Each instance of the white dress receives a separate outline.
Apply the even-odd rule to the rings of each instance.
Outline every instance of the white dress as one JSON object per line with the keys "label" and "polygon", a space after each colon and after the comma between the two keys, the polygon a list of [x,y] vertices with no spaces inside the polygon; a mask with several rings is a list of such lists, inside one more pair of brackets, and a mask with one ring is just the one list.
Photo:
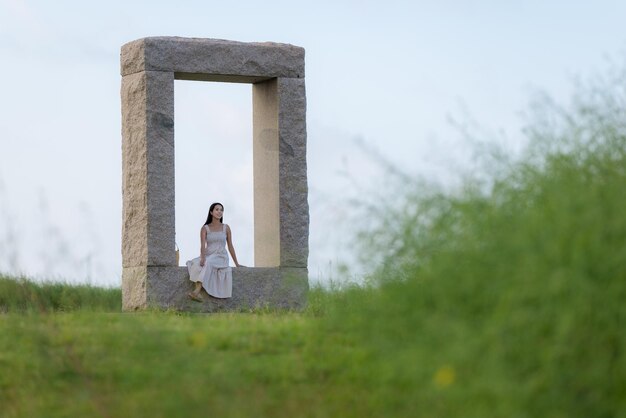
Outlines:
{"label": "white dress", "polygon": [[226,225],[224,224],[221,231],[212,233],[207,225],[203,226],[206,228],[206,244],[207,244],[205,265],[200,267],[200,257],[190,260],[186,263],[189,272],[190,280],[194,282],[202,282],[202,285],[209,295],[219,298],[230,298],[232,295],[232,271],[229,265],[229,259],[226,247]]}

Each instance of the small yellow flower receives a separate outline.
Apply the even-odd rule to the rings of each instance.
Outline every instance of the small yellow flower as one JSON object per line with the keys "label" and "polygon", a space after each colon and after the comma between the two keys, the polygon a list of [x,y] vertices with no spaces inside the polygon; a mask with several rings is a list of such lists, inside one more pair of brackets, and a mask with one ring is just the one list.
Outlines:
{"label": "small yellow flower", "polygon": [[456,378],[456,374],[454,368],[448,365],[446,365],[439,368],[436,372],[433,377],[433,382],[437,388],[445,388],[453,384]]}
{"label": "small yellow flower", "polygon": [[187,341],[190,346],[197,348],[203,348],[205,347],[207,342],[206,339],[206,335],[201,332],[196,332],[190,335],[189,334]]}

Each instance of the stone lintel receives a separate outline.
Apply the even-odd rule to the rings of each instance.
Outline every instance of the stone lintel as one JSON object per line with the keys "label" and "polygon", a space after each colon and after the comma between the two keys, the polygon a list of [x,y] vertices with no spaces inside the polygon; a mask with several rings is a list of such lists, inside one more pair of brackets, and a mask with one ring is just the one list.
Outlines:
{"label": "stone lintel", "polygon": [[255,76],[228,75],[222,74],[211,74],[189,73],[176,72],[174,76],[176,80],[201,81],[217,82],[240,83],[253,84],[260,83],[272,79],[271,77]]}
{"label": "stone lintel", "polygon": [[121,75],[124,76],[142,71],[160,71],[191,74],[226,75],[250,76],[265,78],[279,77],[296,78],[304,78],[304,48],[293,45],[269,42],[252,43],[214,39],[172,37],[147,37],[127,43],[121,47]]}

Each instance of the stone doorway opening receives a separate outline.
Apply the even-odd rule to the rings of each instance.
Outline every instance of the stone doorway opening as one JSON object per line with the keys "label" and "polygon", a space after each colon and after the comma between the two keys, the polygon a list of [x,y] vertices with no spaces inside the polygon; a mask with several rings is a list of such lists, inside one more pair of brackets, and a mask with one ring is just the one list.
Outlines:
{"label": "stone doorway opening", "polygon": [[254,267],[254,228],[252,126],[252,88],[249,84],[206,82],[175,80],[175,216],[176,243],[180,249],[179,266],[184,266],[186,261],[198,256],[200,247],[199,236],[200,225],[205,221],[210,204],[219,201],[226,206],[225,222],[230,225],[233,235],[233,241],[239,261],[244,265]]}

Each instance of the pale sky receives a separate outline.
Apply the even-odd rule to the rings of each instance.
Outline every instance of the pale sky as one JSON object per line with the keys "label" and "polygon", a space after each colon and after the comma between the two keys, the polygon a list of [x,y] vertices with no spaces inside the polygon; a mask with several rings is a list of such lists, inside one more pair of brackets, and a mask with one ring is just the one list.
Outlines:
{"label": "pale sky", "polygon": [[[457,169],[470,161],[469,147],[447,119],[462,118],[467,113],[486,129],[501,133],[512,150],[522,147],[523,114],[534,92],[541,89],[558,100],[566,100],[573,89],[573,78],[603,72],[609,59],[623,61],[626,51],[626,2],[622,1],[393,1],[298,2],[124,1],[113,0],[104,2],[0,0],[0,271],[45,278],[118,286],[121,281],[121,132],[119,54],[122,44],[146,36],[176,36],[214,38],[253,42],[269,41],[295,44],[306,49],[306,66],[309,196],[311,218],[309,269],[312,281],[324,281],[333,276],[332,267],[351,258],[350,229],[368,225],[355,225],[345,201],[359,187],[375,187],[382,176],[380,167],[355,145],[360,139],[406,172],[444,183],[453,181]],[[225,220],[231,227],[240,263],[253,266],[251,85],[176,81],[176,240],[181,249],[181,263],[198,255],[199,229],[213,200],[225,203]]]}

